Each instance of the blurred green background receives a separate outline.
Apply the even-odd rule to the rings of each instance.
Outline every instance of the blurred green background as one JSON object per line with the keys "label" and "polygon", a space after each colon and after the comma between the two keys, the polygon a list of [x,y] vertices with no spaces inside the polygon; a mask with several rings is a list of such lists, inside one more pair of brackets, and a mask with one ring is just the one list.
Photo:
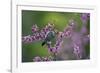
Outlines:
{"label": "blurred green background", "polygon": [[[68,23],[70,19],[74,19],[78,24],[79,25],[78,28],[79,26],[79,30],[82,24],[80,17],[80,14],[82,13],[73,12],[75,13],[67,12],[52,12],[48,11],[50,12],[46,11],[36,11],[22,10],[22,36],[31,35],[32,35],[32,33],[31,29],[33,24],[37,24],[37,26],[41,29],[47,25],[47,23],[54,23],[56,29],[60,31],[64,31],[63,30],[66,26]],[[32,59],[36,56],[41,56],[39,57],[45,56],[49,56],[48,51],[48,49],[44,47],[41,46],[42,41],[38,41],[38,42],[26,44],[24,43],[22,43],[22,62],[30,62],[34,61]],[[89,52],[89,50],[86,51]]]}

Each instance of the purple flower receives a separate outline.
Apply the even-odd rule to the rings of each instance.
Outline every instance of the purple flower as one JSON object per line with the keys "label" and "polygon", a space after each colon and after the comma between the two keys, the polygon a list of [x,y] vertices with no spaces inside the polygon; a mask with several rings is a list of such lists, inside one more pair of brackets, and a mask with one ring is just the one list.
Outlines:
{"label": "purple flower", "polygon": [[76,44],[74,44],[74,52],[73,53],[75,54],[77,59],[81,59],[82,58],[80,46]]}
{"label": "purple flower", "polygon": [[38,62],[42,61],[42,60],[39,56],[35,56],[37,57],[34,57],[33,61]]}
{"label": "purple flower", "polygon": [[38,28],[36,24],[32,26],[32,31],[33,33],[38,31]]}
{"label": "purple flower", "polygon": [[85,45],[90,42],[90,35],[88,34],[89,35],[85,35],[83,38],[83,44],[85,44]]}
{"label": "purple flower", "polygon": [[53,53],[57,53],[57,49],[55,47],[51,47],[50,46],[49,51]]}
{"label": "purple flower", "polygon": [[41,57],[37,56],[33,58],[34,63],[35,62],[46,61],[52,61],[53,59],[54,58],[50,56],[48,57]]}
{"label": "purple flower", "polygon": [[83,34],[87,34],[88,31],[85,25],[83,25],[80,32]]}
{"label": "purple flower", "polygon": [[81,16],[81,17],[83,20],[87,20],[89,15],[89,13],[83,13]]}
{"label": "purple flower", "polygon": [[64,31],[64,36],[67,37],[71,37],[71,31],[69,30],[65,32]]}
{"label": "purple flower", "polygon": [[88,13],[82,13],[81,15],[81,19],[83,24],[87,24],[87,22],[89,18],[90,14]]}
{"label": "purple flower", "polygon": [[33,42],[32,41],[32,39],[30,35],[22,37],[22,42],[29,43]]}
{"label": "purple flower", "polygon": [[49,61],[49,57],[42,57],[42,60],[45,61]]}
{"label": "purple flower", "polygon": [[35,35],[32,35],[31,37],[33,42],[35,39]]}

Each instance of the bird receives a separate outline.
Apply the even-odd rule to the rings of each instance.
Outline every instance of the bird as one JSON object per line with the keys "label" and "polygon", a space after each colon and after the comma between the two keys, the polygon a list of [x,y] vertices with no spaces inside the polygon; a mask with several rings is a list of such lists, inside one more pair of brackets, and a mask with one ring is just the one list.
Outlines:
{"label": "bird", "polygon": [[55,32],[53,31],[48,31],[43,42],[42,41],[42,45],[43,47],[46,43],[47,44],[52,41],[55,37]]}

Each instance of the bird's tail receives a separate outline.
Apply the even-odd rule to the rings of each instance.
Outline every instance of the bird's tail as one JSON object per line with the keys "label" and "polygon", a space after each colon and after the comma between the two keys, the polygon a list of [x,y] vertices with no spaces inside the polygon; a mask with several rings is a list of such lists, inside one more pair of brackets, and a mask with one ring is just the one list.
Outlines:
{"label": "bird's tail", "polygon": [[45,40],[42,44],[43,47],[46,43]]}

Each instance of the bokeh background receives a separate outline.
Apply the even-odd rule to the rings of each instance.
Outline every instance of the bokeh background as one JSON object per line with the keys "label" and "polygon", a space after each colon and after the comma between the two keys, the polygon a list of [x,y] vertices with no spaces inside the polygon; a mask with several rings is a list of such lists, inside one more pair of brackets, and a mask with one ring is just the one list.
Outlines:
{"label": "bokeh background", "polygon": [[[33,24],[37,24],[37,26],[41,29],[47,25],[49,23],[54,23],[56,29],[60,31],[64,31],[63,30],[68,24],[69,20],[73,19],[74,20],[78,23],[78,29],[79,31],[82,25],[82,22],[80,17],[81,15],[81,13],[75,12],[58,12],[42,11],[36,11],[26,10],[22,10],[22,36],[31,35],[32,35],[32,31],[31,29],[33,25]],[[35,56],[46,57],[44,56],[48,56],[51,54],[48,54],[48,49],[46,47],[42,47],[41,45],[42,41],[37,41],[39,42],[31,43],[22,43],[22,62],[33,62],[32,58],[33,59]],[[86,47],[86,53],[87,55],[90,54],[90,47],[89,43]],[[88,27],[87,25],[88,30],[90,30],[89,27],[90,27],[90,23],[88,20]]]}

